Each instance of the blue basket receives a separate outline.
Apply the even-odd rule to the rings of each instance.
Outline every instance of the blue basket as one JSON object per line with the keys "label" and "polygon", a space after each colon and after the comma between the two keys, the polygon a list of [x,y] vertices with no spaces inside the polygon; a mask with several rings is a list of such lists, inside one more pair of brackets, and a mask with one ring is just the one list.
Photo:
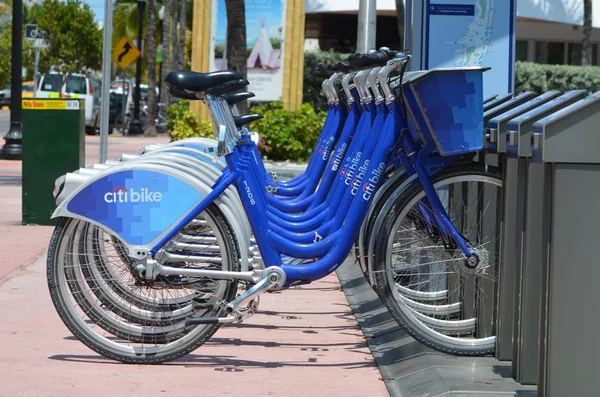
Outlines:
{"label": "blue basket", "polygon": [[425,144],[434,141],[441,155],[450,155],[466,153],[481,150],[484,142],[483,138],[483,72],[488,68],[472,67],[459,67],[455,68],[434,69],[415,73],[412,78],[406,79],[403,84],[404,88],[405,105],[410,119],[409,123]]}

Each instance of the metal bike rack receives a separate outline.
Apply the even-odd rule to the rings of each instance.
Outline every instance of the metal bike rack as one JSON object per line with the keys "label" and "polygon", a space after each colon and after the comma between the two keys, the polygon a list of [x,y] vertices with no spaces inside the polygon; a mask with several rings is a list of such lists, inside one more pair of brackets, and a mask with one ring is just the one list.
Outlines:
{"label": "metal bike rack", "polygon": [[[517,224],[511,231],[516,231],[514,238],[505,241],[505,248],[514,243],[515,252],[514,273],[508,280],[514,279],[514,290],[510,293],[514,298],[512,346],[512,375],[520,384],[535,385],[537,381],[540,288],[539,275],[541,264],[541,236],[542,232],[541,187],[534,190],[535,185],[540,185],[542,181],[537,176],[528,177],[531,153],[530,143],[532,125],[537,121],[583,98],[586,92],[582,90],[568,92],[525,113],[509,121],[505,128],[506,158],[505,175],[512,174],[510,182],[513,189],[516,185],[516,200],[513,194],[509,202],[505,199],[505,210],[510,206],[512,212],[504,214],[506,224],[508,214]],[[539,164],[531,164],[532,168],[539,167]],[[514,171],[515,167],[517,168],[515,178]]]}
{"label": "metal bike rack", "polygon": [[485,98],[483,104],[484,102],[484,105],[488,103],[493,101],[498,98],[498,94],[492,96],[491,97]]}
{"label": "metal bike rack", "polygon": [[490,101],[484,102],[484,112],[485,112],[502,104],[513,98],[513,93],[497,97],[494,99]]}
{"label": "metal bike rack", "polygon": [[532,161],[543,166],[543,214],[541,291],[540,348],[538,387],[538,396],[588,396],[597,395],[600,388],[600,378],[597,371],[600,345],[597,341],[600,320],[596,312],[597,293],[600,268],[595,248],[598,244],[596,227],[600,220],[600,213],[597,209],[600,192],[600,91],[540,120],[533,125],[532,144]]}
{"label": "metal bike rack", "polygon": [[512,360],[512,349],[514,306],[514,285],[516,254],[516,206],[517,184],[517,165],[516,160],[506,158],[506,138],[507,124],[514,118],[547,102],[560,95],[559,91],[550,91],[534,98],[493,118],[488,122],[489,142],[496,147],[498,165],[503,171],[503,185],[500,209],[501,213],[500,220],[500,247],[498,267],[498,292],[496,324],[496,350],[495,355],[498,360],[507,361]]}

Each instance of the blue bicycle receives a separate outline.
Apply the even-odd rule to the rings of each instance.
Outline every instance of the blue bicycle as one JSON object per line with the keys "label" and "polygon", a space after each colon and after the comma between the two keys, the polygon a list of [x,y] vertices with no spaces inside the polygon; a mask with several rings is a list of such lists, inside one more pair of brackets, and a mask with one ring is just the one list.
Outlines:
{"label": "blue bicycle", "polygon": [[[399,323],[418,339],[439,350],[460,354],[486,354],[493,351],[494,338],[483,313],[495,303],[477,292],[467,294],[466,287],[495,281],[485,276],[493,272],[496,239],[487,235],[480,225],[487,212],[480,199],[473,214],[467,211],[468,200],[497,192],[502,185],[497,171],[472,162],[473,154],[483,146],[482,68],[457,68],[404,73],[409,55],[387,51],[371,54],[358,54],[332,69],[334,81],[354,80],[354,88],[347,83],[341,92],[332,91],[330,113],[319,142],[305,174],[290,181],[278,181],[266,172],[256,146],[234,115],[225,96],[249,84],[238,72],[224,71],[206,74],[173,70],[166,80],[173,93],[193,93],[209,106],[218,139],[217,153],[227,164],[212,186],[200,182],[193,172],[168,159],[124,162],[106,169],[72,192],[58,207],[53,217],[60,218],[48,249],[48,283],[55,307],[68,328],[86,345],[106,357],[129,363],[158,363],[184,356],[206,342],[222,324],[241,321],[255,313],[260,294],[317,280],[336,270],[352,249],[366,218],[374,220],[369,230],[378,237],[369,251],[368,273],[374,287]],[[241,271],[239,237],[222,195],[234,186],[258,247],[256,266]],[[382,190],[386,186],[383,206],[373,209],[372,202]],[[181,262],[171,261],[173,249],[180,253]],[[475,315],[474,319],[464,319],[463,313]],[[126,265],[118,268],[109,265],[116,262]],[[346,96],[343,101],[336,101],[337,94]],[[117,281],[124,275],[132,282]]]}

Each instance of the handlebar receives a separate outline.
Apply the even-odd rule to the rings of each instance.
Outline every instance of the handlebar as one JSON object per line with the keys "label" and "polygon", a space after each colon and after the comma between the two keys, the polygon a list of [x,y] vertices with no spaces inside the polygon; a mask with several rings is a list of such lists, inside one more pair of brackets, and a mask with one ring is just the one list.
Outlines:
{"label": "handlebar", "polygon": [[381,67],[388,65],[389,61],[403,62],[409,59],[410,57],[406,51],[399,51],[391,50],[387,47],[383,47],[378,51],[374,51],[364,54],[356,53],[351,55],[344,61],[333,64],[318,64],[310,74],[314,77],[329,78],[336,72],[348,73],[380,66]]}

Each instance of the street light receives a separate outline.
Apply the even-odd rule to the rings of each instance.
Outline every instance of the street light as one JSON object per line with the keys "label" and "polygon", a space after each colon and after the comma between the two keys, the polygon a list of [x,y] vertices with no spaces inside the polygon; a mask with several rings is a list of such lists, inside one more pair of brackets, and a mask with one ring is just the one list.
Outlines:
{"label": "street light", "polygon": [[[136,85],[134,95],[134,115],[129,127],[129,134],[139,134],[143,133],[143,127],[141,121],[139,120],[140,108],[140,102],[141,92],[140,90],[141,78],[142,58],[141,56],[137,58],[136,69]],[[142,49],[143,18],[146,1],[144,0],[138,0],[137,2],[139,15],[138,18],[138,46]]]}
{"label": "street light", "polygon": [[163,44],[162,46],[164,32],[163,31],[164,8],[163,5],[158,12],[158,17],[160,21],[160,39],[159,37],[160,43],[157,47],[157,62],[159,63],[158,82],[158,91],[157,108],[159,103],[161,103],[162,87],[162,73],[163,61],[162,63],[163,57]]}
{"label": "street light", "polygon": [[22,94],[22,8],[23,10],[22,0],[13,0],[12,21],[12,33],[11,88],[10,127],[8,132],[4,137],[5,143],[0,153],[0,158],[12,160],[21,160],[22,154],[21,104]]}

